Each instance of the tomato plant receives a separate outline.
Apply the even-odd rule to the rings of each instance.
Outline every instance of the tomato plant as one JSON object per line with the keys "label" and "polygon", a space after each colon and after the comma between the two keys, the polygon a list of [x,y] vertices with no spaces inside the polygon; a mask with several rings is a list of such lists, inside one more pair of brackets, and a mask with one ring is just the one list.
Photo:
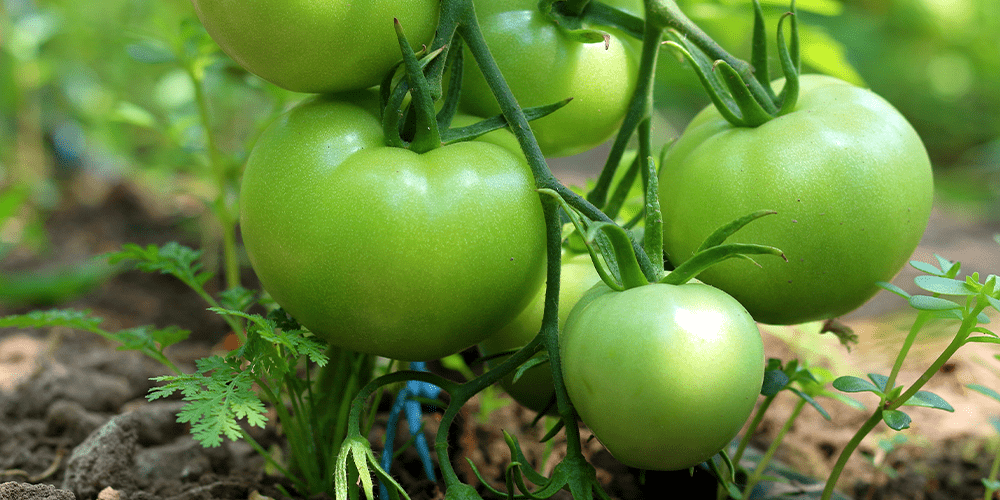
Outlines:
{"label": "tomato plant", "polygon": [[[621,123],[636,85],[638,62],[638,44],[617,30],[600,26],[594,26],[610,35],[608,48],[602,43],[583,43],[573,38],[539,11],[536,0],[521,0],[501,3],[492,1],[475,1],[478,16],[488,44],[493,48],[492,53],[513,94],[524,107],[541,106],[572,97],[573,101],[554,113],[531,123],[531,127],[545,157],[557,157],[577,154],[597,146],[612,136]],[[499,113],[500,109],[481,72],[472,64],[467,64],[462,87],[462,109],[478,116],[491,116]],[[616,0],[607,3],[637,16],[643,16],[642,1],[633,0]]]}
{"label": "tomato plant", "polygon": [[[529,343],[538,333],[541,327],[544,308],[544,289],[542,289],[522,312],[499,331],[479,344],[480,351],[486,356],[520,348]],[[589,254],[563,254],[559,295],[559,329],[563,327],[571,309],[577,302],[600,278],[594,267]],[[545,411],[554,397],[554,393],[551,370],[547,363],[527,369],[515,383],[512,373],[501,380],[502,387],[519,403],[537,412]],[[507,357],[500,357],[491,363],[501,363]]]}
{"label": "tomato plant", "polygon": [[442,357],[478,343],[520,312],[541,286],[544,272],[545,236],[540,204],[529,169],[521,156],[492,143],[477,141],[456,143],[419,154],[403,148],[387,147],[372,93],[345,96],[317,96],[291,110],[261,136],[248,160],[242,183],[241,225],[247,252],[264,287],[280,305],[314,333],[336,346],[402,360],[428,360]]}
{"label": "tomato plant", "polygon": [[674,265],[688,258],[708,234],[724,223],[752,210],[773,209],[778,215],[746,227],[733,240],[760,243],[782,248],[789,262],[758,265],[746,260],[735,259],[710,268],[698,278],[731,294],[747,308],[756,320],[766,323],[789,324],[834,317],[856,309],[876,293],[878,281],[890,281],[913,252],[928,222],[933,192],[931,166],[923,144],[911,126],[892,106],[871,92],[827,76],[802,75],[797,105],[789,112],[756,127],[734,127],[712,106],[699,113],[664,157],[660,178],[660,197],[664,221],[664,251]]}
{"label": "tomato plant", "polygon": [[209,34],[224,51],[247,70],[281,87],[298,92],[325,93],[367,88],[377,84],[400,58],[399,46],[393,26],[393,18],[399,19],[409,38],[416,44],[429,41],[433,35],[438,16],[439,0],[378,0],[363,2],[310,2],[279,0],[192,0],[196,12]]}
{"label": "tomato plant", "polygon": [[617,292],[601,282],[588,291],[572,309],[560,338],[563,375],[568,395],[581,418],[613,456],[626,465],[649,470],[676,470],[689,468],[710,458],[733,439],[751,413],[763,382],[764,356],[761,337],[753,319],[736,300],[716,288],[696,282],[682,285],[650,284]]}

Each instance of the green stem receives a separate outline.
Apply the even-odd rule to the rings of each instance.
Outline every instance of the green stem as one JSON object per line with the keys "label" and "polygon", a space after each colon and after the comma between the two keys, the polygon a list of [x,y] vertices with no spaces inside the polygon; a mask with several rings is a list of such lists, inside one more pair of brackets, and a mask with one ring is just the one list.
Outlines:
{"label": "green stem", "polygon": [[877,408],[872,415],[856,432],[852,438],[843,449],[829,476],[822,493],[821,500],[830,500],[837,481],[851,455],[864,438],[882,419],[882,408]]}
{"label": "green stem", "polygon": [[[996,481],[998,474],[1000,471],[1000,447],[999,445],[991,466],[989,477],[989,481]],[[988,487],[987,486],[984,497],[984,500],[991,500],[996,489]]]}
{"label": "green stem", "polygon": [[748,480],[744,490],[743,500],[748,500],[753,489],[760,481],[769,464],[783,439],[790,430],[795,421],[806,404],[806,400],[800,398],[793,411],[758,463],[752,474]]}
{"label": "green stem", "polygon": [[235,240],[236,220],[227,198],[229,191],[229,186],[227,170],[223,161],[212,130],[208,100],[204,88],[204,81],[196,73],[193,67],[188,63],[186,69],[193,84],[199,115],[205,135],[209,164],[214,176],[218,193],[212,207],[220,225],[222,233],[224,260],[223,264],[226,287],[231,289],[240,286],[239,264],[237,256]]}
{"label": "green stem", "polygon": [[753,435],[756,431],[763,419],[765,413],[777,395],[766,397],[759,407],[748,429],[740,441],[732,460],[734,464],[738,465]]}
{"label": "green stem", "polygon": [[930,312],[921,311],[917,316],[908,334],[896,359],[886,384],[886,390],[887,392],[894,387],[897,376],[910,349],[914,343],[917,334],[923,327],[930,318]]}
{"label": "green stem", "polygon": [[652,111],[652,95],[656,66],[664,29],[656,27],[646,22],[637,83],[621,128],[616,137],[604,166],[595,186],[587,196],[587,200],[596,206],[605,207],[608,191],[625,150],[640,123],[650,118]]}

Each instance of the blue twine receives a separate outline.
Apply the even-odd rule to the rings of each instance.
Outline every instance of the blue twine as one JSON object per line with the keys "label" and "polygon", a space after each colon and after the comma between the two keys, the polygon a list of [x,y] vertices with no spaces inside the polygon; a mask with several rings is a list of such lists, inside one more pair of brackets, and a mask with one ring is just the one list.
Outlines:
{"label": "blue twine", "polygon": [[[409,432],[414,438],[414,445],[422,462],[425,474],[430,481],[436,481],[432,462],[425,434],[422,431],[422,419],[423,415],[420,402],[410,398],[421,397],[434,400],[440,392],[440,387],[427,382],[410,380],[397,395],[389,415],[387,424],[384,450],[381,459],[381,467],[388,472],[392,463],[395,437],[400,413],[405,411]],[[420,371],[427,371],[425,362],[411,362],[409,366],[411,370]],[[389,498],[387,489],[384,483],[380,482],[380,498],[385,499]]]}

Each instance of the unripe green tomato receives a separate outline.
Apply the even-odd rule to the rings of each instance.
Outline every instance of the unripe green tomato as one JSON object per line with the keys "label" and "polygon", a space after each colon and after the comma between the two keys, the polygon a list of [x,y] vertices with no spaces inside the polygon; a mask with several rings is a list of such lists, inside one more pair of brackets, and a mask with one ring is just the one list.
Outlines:
{"label": "unripe green tomato", "polygon": [[393,19],[398,18],[409,42],[416,48],[432,39],[438,19],[439,0],[369,0],[356,2],[340,0],[317,1],[297,0],[192,0],[196,12],[209,34],[226,53],[247,70],[283,88],[297,92],[328,93],[367,88],[378,84],[395,63],[402,59]]}
{"label": "unripe green tomato", "polygon": [[261,135],[248,159],[241,188],[241,231],[252,266],[269,294],[306,328],[330,343],[343,348],[408,361],[439,359],[482,341],[519,313],[536,294],[544,279],[545,231],[541,205],[531,173],[522,155],[497,144],[476,140],[440,147],[422,154],[386,145],[374,93],[364,92],[349,94],[311,97],[282,116]]}
{"label": "unripe green tomato", "polygon": [[[526,345],[539,333],[542,324],[545,291],[543,287],[528,306],[512,321],[499,331],[479,344],[480,351],[486,356],[521,348]],[[576,254],[568,257],[564,254],[562,263],[559,296],[559,329],[562,330],[570,311],[584,293],[600,280],[589,254]],[[501,379],[500,383],[507,393],[524,406],[537,412],[545,410],[554,396],[554,391],[550,366],[548,363],[527,369],[514,384],[513,373]],[[501,356],[490,361],[491,366],[495,366],[503,362],[508,356]],[[555,407],[550,407],[550,413],[555,415]]]}
{"label": "unripe green tomato", "polygon": [[752,412],[763,382],[764,356],[762,341],[755,322],[735,299],[716,288],[698,282],[681,285],[651,284],[616,292],[600,282],[588,291],[571,311],[560,337],[562,369],[568,394],[581,419],[614,457],[627,466],[650,470],[681,470],[709,459],[734,438]]}
{"label": "unripe green tomato", "polygon": [[[598,26],[592,27],[607,32],[611,36],[608,49],[601,43],[584,43],[571,39],[562,27],[557,26],[539,12],[537,0],[516,0],[504,2],[493,0],[477,0],[475,4],[479,20],[492,54],[519,104],[524,107],[547,105],[572,97],[573,101],[550,115],[531,122],[531,127],[545,157],[560,157],[581,153],[604,142],[614,134],[622,122],[636,84],[640,44],[614,29]],[[493,116],[501,112],[482,74],[467,50],[462,87],[462,110],[478,116]],[[637,0],[615,0],[606,2],[640,17],[644,14],[642,2]]]}
{"label": "unripe green tomato", "polygon": [[675,267],[690,257],[712,231],[733,220],[758,210],[771,209],[778,213],[754,221],[729,238],[726,242],[770,245],[782,249],[789,262],[767,257],[755,259],[760,265],[738,258],[719,263],[699,275],[700,280],[726,291],[742,303],[758,322],[774,324],[793,324],[839,316],[858,308],[878,291],[877,281],[890,281],[910,257],[927,226],[933,198],[932,168],[925,149],[913,128],[889,103],[870,91],[828,76],[802,75],[798,103],[792,111],[755,128],[733,127],[712,105],[699,112],[664,157],[659,182],[665,254]]}

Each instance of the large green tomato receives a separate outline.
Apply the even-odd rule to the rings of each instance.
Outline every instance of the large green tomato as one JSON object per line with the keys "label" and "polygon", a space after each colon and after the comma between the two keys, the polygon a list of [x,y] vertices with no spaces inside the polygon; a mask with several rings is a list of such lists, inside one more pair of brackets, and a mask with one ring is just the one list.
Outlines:
{"label": "large green tomato", "polygon": [[318,1],[296,0],[192,0],[196,12],[210,35],[224,51],[247,70],[281,87],[298,92],[325,93],[365,88],[378,84],[393,65],[402,59],[393,21],[398,18],[410,42],[418,48],[432,39],[438,18],[439,0],[369,0],[358,2],[340,0]]}
{"label": "large green tomato", "polygon": [[[520,348],[529,343],[539,332],[542,324],[545,291],[543,287],[529,305],[512,321],[495,334],[479,344],[480,351],[487,356]],[[580,298],[600,279],[589,254],[578,254],[569,256],[564,255],[561,270],[559,296],[559,329],[562,330],[570,311]],[[554,397],[554,391],[550,366],[545,364],[530,368],[514,383],[512,373],[501,380],[500,385],[519,403],[537,412],[545,410]],[[494,365],[501,363],[506,356],[489,361]]]}
{"label": "large green tomato", "polygon": [[754,320],[734,298],[715,288],[698,282],[681,285],[652,284],[615,292],[601,282],[588,291],[572,310],[560,337],[562,366],[567,392],[581,418],[613,456],[628,466],[651,470],[682,470],[709,459],[734,438],[752,412],[763,381],[764,367],[763,343]]}
{"label": "large green tomato", "polygon": [[540,201],[529,169],[522,156],[496,144],[476,140],[442,147],[423,154],[386,146],[372,93],[345,96],[317,96],[294,108],[264,131],[248,159],[241,190],[241,231],[254,270],[273,299],[311,331],[332,344],[357,351],[410,361],[440,358],[480,342],[518,314],[538,291],[544,279],[545,232]]}
{"label": "large green tomato", "polygon": [[[564,31],[539,13],[537,0],[475,0],[475,5],[480,23],[492,54],[519,104],[525,108],[550,104],[572,97],[571,102],[551,115],[531,122],[531,127],[545,157],[557,157],[577,154],[597,146],[612,136],[621,124],[636,84],[639,56],[638,44],[616,30],[604,27],[594,27],[611,34],[610,46],[606,50],[603,43],[582,43],[572,40]],[[500,109],[482,74],[467,51],[462,90],[462,109],[470,113],[483,117],[499,114]],[[606,3],[643,17],[643,6],[641,0],[614,0]]]}
{"label": "large green tomato", "polygon": [[877,293],[877,281],[888,281],[899,271],[914,250],[928,222],[933,192],[931,165],[921,141],[914,130],[892,106],[873,93],[827,76],[803,75],[798,103],[793,111],[755,128],[735,128],[710,106],[697,115],[665,156],[660,176],[660,200],[664,223],[664,250],[674,266],[686,260],[715,229],[754,210],[771,209],[778,213],[753,222],[732,236],[729,241],[771,245],[783,250],[789,262],[765,258],[758,259],[760,267],[746,260],[734,259],[718,264],[699,275],[699,279],[734,295],[760,323],[791,324],[834,317],[852,311]]}

